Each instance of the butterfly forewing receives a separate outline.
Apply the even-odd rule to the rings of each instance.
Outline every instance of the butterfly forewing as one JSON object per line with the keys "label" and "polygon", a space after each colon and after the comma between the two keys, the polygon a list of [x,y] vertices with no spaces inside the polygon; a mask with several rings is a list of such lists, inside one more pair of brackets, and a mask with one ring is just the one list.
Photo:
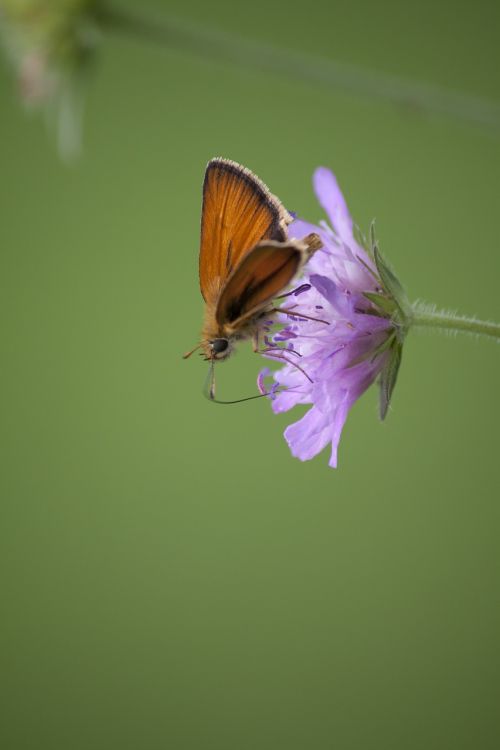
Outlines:
{"label": "butterfly forewing", "polygon": [[304,248],[294,241],[285,243],[268,241],[258,245],[248,252],[226,282],[216,307],[216,321],[219,326],[236,324],[258,313],[280,293],[285,289],[301,267],[304,259]]}
{"label": "butterfly forewing", "polygon": [[264,239],[283,241],[287,238],[286,226],[293,220],[280,202],[251,171],[228,159],[215,158],[208,163],[204,179],[199,268],[201,293],[206,302],[215,303],[225,282],[248,251]]}

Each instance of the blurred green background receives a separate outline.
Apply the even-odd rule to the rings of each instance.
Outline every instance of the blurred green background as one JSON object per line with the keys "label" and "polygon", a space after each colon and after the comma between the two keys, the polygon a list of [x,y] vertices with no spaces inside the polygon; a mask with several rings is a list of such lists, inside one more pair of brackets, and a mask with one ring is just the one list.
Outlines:
{"label": "blurred green background", "polygon": [[[228,407],[212,405],[201,396],[206,364],[179,356],[198,341],[202,310],[197,273],[201,187],[205,164],[214,154],[234,158],[258,173],[289,208],[316,222],[322,216],[311,189],[311,172],[321,163],[334,169],[358,224],[365,228],[375,216],[382,247],[412,296],[485,318],[500,320],[498,223],[500,135],[493,131],[256,71],[238,69],[111,33],[104,38],[87,85],[84,156],[72,166],[62,164],[39,118],[28,118],[17,100],[11,69],[0,65],[1,505],[0,744],[7,750],[192,749],[498,748],[500,740],[498,421],[499,348],[491,341],[412,333],[407,341],[401,374],[387,423],[378,423],[375,388],[352,411],[341,442],[338,471],[328,469],[326,453],[305,464],[291,458],[281,432],[301,411],[276,417],[264,400]],[[500,100],[499,5],[493,2],[290,2],[148,1],[135,6],[275,44]],[[252,394],[260,363],[245,344],[234,359],[218,369],[219,395],[228,398]]]}

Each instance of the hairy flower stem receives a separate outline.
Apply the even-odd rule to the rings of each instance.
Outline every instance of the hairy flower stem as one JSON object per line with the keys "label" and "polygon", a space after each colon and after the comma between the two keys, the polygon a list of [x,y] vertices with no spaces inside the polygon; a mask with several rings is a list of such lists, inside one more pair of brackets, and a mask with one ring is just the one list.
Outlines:
{"label": "hairy flower stem", "polygon": [[474,318],[469,318],[442,311],[427,310],[415,306],[413,312],[411,323],[411,327],[426,328],[434,328],[457,333],[463,333],[474,335],[486,336],[500,341],[500,324],[486,321],[481,321]]}
{"label": "hairy flower stem", "polygon": [[294,84],[298,81],[332,90],[342,90],[352,95],[385,100],[402,107],[405,113],[435,114],[489,128],[500,133],[500,106],[496,101],[466,93],[446,89],[436,85],[415,81],[396,75],[301,52],[302,51],[268,44],[222,31],[216,28],[177,19],[170,15],[152,16],[137,6],[130,10],[111,0],[102,0],[94,11],[103,28],[201,58],[288,77]]}

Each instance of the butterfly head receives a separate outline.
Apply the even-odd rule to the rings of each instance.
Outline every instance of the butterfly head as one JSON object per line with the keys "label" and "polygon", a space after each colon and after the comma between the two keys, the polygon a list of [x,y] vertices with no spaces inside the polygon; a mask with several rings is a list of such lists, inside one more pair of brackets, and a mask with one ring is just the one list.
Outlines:
{"label": "butterfly head", "polygon": [[231,338],[219,337],[205,341],[202,346],[206,359],[213,360],[225,360],[231,353],[233,348]]}

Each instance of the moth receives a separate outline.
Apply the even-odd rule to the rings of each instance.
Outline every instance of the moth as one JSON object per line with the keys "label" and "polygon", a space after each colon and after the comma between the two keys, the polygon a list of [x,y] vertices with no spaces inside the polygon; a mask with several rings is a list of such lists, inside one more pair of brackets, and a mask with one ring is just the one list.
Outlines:
{"label": "moth", "polygon": [[199,277],[201,293],[205,304],[204,320],[200,343],[183,357],[187,357],[200,348],[206,359],[212,362],[228,359],[238,340],[253,339],[253,351],[259,351],[259,336],[263,320],[277,312],[294,312],[273,306],[273,301],[282,294],[310,257],[322,245],[318,235],[312,234],[301,240],[289,239],[287,227],[294,220],[278,198],[272,194],[264,183],[248,169],[233,161],[218,157],[209,161],[204,176],[199,264]]}

